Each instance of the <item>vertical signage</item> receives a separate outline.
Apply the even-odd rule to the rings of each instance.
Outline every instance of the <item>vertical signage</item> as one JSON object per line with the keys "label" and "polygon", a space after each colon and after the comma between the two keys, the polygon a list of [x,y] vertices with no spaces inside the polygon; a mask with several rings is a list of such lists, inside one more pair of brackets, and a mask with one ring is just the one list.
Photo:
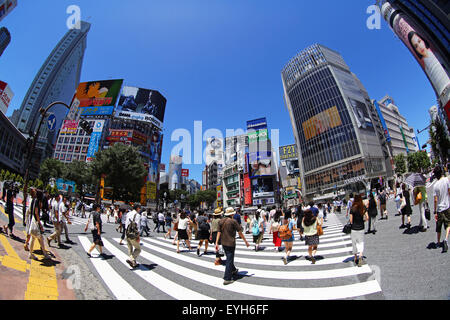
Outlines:
{"label": "vertical signage", "polygon": [[94,124],[93,131],[91,135],[90,143],[89,146],[86,159],[86,162],[90,162],[94,159],[95,154],[98,150],[99,145],[102,134],[104,124],[105,120],[96,120]]}

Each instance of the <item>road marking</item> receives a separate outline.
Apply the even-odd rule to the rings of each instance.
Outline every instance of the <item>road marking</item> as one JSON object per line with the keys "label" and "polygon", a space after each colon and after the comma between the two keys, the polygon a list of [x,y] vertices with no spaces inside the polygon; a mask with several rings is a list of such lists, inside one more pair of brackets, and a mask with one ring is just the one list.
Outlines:
{"label": "road marking", "polygon": [[[115,271],[107,262],[94,257],[94,258],[89,259],[106,284],[111,291],[118,300],[145,300],[145,298],[141,295]],[[90,240],[85,236],[78,236],[79,239],[85,251],[88,252],[91,245]],[[94,250],[98,253],[98,251]]]}
{"label": "road marking", "polygon": [[[207,296],[196,292],[179,285],[174,282],[167,279],[141,265],[140,264],[139,268],[133,270],[133,273],[135,273],[150,284],[160,290],[164,292],[170,296],[178,300],[215,300]],[[104,247],[121,262],[128,267],[126,260],[130,258],[128,256],[105,239],[103,239]]]}
{"label": "road marking", "polygon": [[[370,267],[366,265],[362,267],[348,267],[328,270],[306,271],[272,271],[244,268],[248,273],[255,277],[263,278],[278,279],[304,280],[315,279],[323,279],[345,277],[368,273],[372,273]],[[145,241],[144,246],[145,247],[182,261],[202,267],[214,270],[218,270],[217,266],[212,265],[211,262],[200,259],[178,254],[176,252],[165,249],[149,244],[150,243],[158,243],[158,241],[150,239],[142,239]],[[221,271],[224,271],[224,266],[221,266]],[[196,254],[195,252],[191,252],[191,254]],[[280,266],[282,263],[280,260]]]}
{"label": "road marking", "polygon": [[[270,286],[258,285],[236,282],[229,286],[223,286],[223,279],[189,269],[158,257],[145,251],[141,251],[141,256],[148,260],[152,261],[168,270],[186,277],[190,279],[219,289],[256,297],[269,298],[283,300],[318,300],[341,299],[356,297],[374,293],[382,291],[379,285],[375,280],[362,283],[358,283],[349,285],[331,287],[309,288],[293,288]],[[115,238],[116,243],[120,241],[120,238]]]}

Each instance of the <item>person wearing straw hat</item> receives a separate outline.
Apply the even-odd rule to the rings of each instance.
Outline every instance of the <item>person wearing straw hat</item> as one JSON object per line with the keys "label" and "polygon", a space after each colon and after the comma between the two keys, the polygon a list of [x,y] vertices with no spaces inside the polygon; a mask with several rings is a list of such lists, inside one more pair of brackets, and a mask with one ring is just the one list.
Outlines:
{"label": "person wearing straw hat", "polygon": [[[219,223],[221,220],[223,212],[220,208],[216,208],[214,212],[213,217],[211,221],[210,236],[211,243],[216,244],[217,236],[217,235],[219,231]],[[216,247],[216,254],[215,265],[222,265],[223,261],[221,260],[221,256],[217,246]],[[218,244],[221,245],[220,240],[219,240]]]}
{"label": "person wearing straw hat", "polygon": [[232,218],[235,213],[234,209],[230,207],[226,209],[224,216],[227,217],[219,222],[219,231],[217,235],[216,244],[216,251],[218,251],[219,241],[221,241],[226,257],[226,265],[224,277],[224,285],[228,285],[234,282],[233,277],[237,275],[239,270],[235,267],[234,262],[234,257],[236,245],[236,232],[238,232],[239,236],[245,243],[248,248],[249,244],[242,232],[241,226]]}

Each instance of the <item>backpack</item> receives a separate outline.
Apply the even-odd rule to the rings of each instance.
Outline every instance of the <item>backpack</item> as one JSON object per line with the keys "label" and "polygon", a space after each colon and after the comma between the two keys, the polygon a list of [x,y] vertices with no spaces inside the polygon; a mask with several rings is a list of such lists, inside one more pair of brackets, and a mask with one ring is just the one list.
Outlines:
{"label": "backpack", "polygon": [[126,230],[126,235],[128,239],[134,240],[138,238],[140,233],[139,232],[137,225],[137,224],[135,221],[135,219],[137,215],[137,212],[128,226]]}
{"label": "backpack", "polygon": [[260,234],[259,223],[256,219],[253,220],[254,224],[253,222],[252,232],[254,236],[258,236]]}
{"label": "backpack", "polygon": [[210,227],[210,226],[206,219],[200,219],[201,223],[199,225],[199,229],[202,231],[209,231]]}
{"label": "backpack", "polygon": [[292,238],[292,231],[289,227],[289,224],[285,225],[283,225],[279,228],[278,233],[279,238],[283,240],[288,240]]}

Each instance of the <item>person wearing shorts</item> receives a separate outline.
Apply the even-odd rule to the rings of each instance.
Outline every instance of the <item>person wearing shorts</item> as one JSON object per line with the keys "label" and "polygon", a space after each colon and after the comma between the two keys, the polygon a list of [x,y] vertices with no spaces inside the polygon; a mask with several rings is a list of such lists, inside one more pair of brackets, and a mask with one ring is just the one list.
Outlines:
{"label": "person wearing shorts", "polygon": [[450,182],[448,177],[444,176],[441,167],[437,166],[434,170],[434,174],[438,181],[435,184],[433,189],[434,207],[434,212],[436,224],[437,240],[437,246],[439,246],[440,242],[442,226],[444,226],[445,232],[445,238],[442,244],[443,249],[442,252],[444,253],[448,251],[448,239],[450,231]]}
{"label": "person wearing shorts", "polygon": [[101,238],[102,222],[100,212],[100,207],[98,204],[94,204],[93,209],[93,210],[90,214],[88,221],[85,228],[85,233],[90,225],[91,232],[93,237],[93,243],[90,248],[87,254],[89,258],[90,257],[92,252],[97,245],[101,257],[104,258],[104,255],[102,251],[104,245]]}
{"label": "person wearing shorts", "polygon": [[180,240],[184,240],[188,246],[190,251],[192,250],[189,239],[189,236],[187,230],[188,229],[191,222],[191,220],[189,219],[184,211],[182,211],[179,217],[178,222],[178,230],[177,249],[177,253],[180,253],[179,246]]}
{"label": "person wearing shorts", "polygon": [[288,224],[288,228],[292,231],[292,235],[291,238],[281,241],[284,243],[285,249],[285,256],[283,257],[283,261],[285,265],[287,265],[290,254],[292,251],[294,240],[294,233],[295,227],[294,220],[290,219],[289,215],[285,215],[283,219],[283,226]]}

